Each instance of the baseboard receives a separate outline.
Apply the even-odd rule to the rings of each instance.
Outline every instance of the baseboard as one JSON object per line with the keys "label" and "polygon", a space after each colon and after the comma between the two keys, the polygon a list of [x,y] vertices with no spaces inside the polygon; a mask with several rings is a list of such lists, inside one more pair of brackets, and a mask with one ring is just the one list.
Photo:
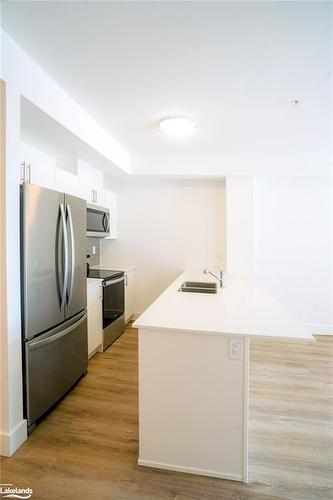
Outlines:
{"label": "baseboard", "polygon": [[226,473],[202,469],[181,466],[143,460],[139,458],[138,461],[138,465],[141,466],[149,467],[166,470],[170,470],[180,472],[206,476],[236,481],[243,482],[243,478],[242,475]]}
{"label": "baseboard", "polygon": [[136,312],[131,316],[131,320],[134,321],[135,321],[141,316],[142,312]]}
{"label": "baseboard", "polygon": [[97,348],[92,351],[88,356],[88,360],[89,360],[98,352],[103,352],[103,348],[101,343]]}
{"label": "baseboard", "polygon": [[0,456],[10,457],[22,444],[27,438],[27,420],[22,420],[14,429],[11,433],[0,433]]}
{"label": "baseboard", "polygon": [[307,324],[304,326],[308,327],[313,335],[333,335],[333,325],[317,324]]}

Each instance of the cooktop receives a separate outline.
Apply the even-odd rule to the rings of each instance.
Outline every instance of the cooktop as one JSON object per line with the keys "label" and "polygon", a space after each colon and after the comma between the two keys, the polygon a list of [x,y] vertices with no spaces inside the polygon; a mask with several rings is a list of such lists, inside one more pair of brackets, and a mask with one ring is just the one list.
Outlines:
{"label": "cooktop", "polygon": [[123,276],[124,275],[124,271],[114,270],[94,269],[90,269],[88,274],[88,278],[94,278],[101,279],[105,280]]}

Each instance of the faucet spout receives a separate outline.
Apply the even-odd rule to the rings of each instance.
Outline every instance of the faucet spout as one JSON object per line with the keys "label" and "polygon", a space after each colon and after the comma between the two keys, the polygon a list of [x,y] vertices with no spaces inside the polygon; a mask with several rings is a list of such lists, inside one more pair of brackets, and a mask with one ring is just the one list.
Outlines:
{"label": "faucet spout", "polygon": [[222,271],[219,272],[219,277],[217,276],[213,273],[207,268],[202,272],[205,274],[209,274],[214,277],[214,278],[218,280],[220,287],[223,288],[224,284],[224,272]]}

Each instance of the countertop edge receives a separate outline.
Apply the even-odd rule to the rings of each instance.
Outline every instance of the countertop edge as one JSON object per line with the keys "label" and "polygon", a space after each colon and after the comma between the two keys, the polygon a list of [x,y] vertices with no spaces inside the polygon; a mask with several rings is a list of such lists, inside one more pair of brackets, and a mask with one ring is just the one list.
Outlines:
{"label": "countertop edge", "polygon": [[[265,289],[261,284],[251,280],[248,282],[253,285],[253,284],[266,292],[268,297],[280,307],[282,314],[287,313],[290,317],[291,322],[290,327],[284,327],[284,331],[291,329],[298,323],[299,325],[304,331],[303,335],[297,334],[278,335],[266,334],[259,328],[258,333],[254,332],[248,332],[244,327],[244,331],[233,331],[232,327],[227,330],[215,330],[207,329],[207,330],[191,328],[184,328],[173,326],[164,326],[158,322],[154,323],[153,321],[142,318],[140,322],[141,317],[150,312],[149,310],[154,308],[162,296],[167,296],[170,292],[173,289],[177,290],[180,281],[185,278],[187,273],[183,272],[167,287],[163,291],[147,309],[142,314],[133,324],[132,326],[141,330],[155,330],[169,332],[194,333],[209,335],[237,336],[250,338],[263,339],[291,342],[295,341],[310,342],[317,341],[310,331],[307,327],[306,327],[282,304],[278,300],[270,291]],[[245,284],[247,285],[248,280],[244,280]]]}

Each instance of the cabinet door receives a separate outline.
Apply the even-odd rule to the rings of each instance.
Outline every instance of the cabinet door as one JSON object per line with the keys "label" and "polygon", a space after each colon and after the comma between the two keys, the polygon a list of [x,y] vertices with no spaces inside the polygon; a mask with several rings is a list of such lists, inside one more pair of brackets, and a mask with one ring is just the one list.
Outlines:
{"label": "cabinet door", "polygon": [[105,201],[103,183],[103,173],[96,169],[92,169],[94,170],[93,174],[94,178],[94,182],[93,186],[95,191],[95,203],[100,206],[105,206]]}
{"label": "cabinet door", "polygon": [[33,184],[51,189],[54,189],[54,184],[55,166],[56,160],[48,155],[24,143],[21,142],[20,149],[21,162],[25,162],[26,164],[30,164],[30,171],[26,171],[26,180]]}
{"label": "cabinet door", "polygon": [[93,195],[94,185],[93,174],[93,170],[91,166],[81,160],[78,160],[78,196],[84,198],[89,203],[94,203]]}
{"label": "cabinet door", "polygon": [[118,230],[118,205],[117,194],[109,190],[104,189],[105,207],[110,209],[110,237],[106,238],[107,239],[115,239],[117,238]]}
{"label": "cabinet door", "polygon": [[78,196],[78,177],[60,168],[55,168],[55,189],[58,191],[63,192],[70,195]]}
{"label": "cabinet door", "polygon": [[92,203],[97,205],[104,206],[103,174],[101,171],[82,161],[83,160],[78,160],[78,190],[79,196],[85,199],[88,203]]}
{"label": "cabinet door", "polygon": [[125,272],[125,323],[127,323],[131,318],[134,313],[134,270],[130,270]]}
{"label": "cabinet door", "polygon": [[88,307],[88,358],[101,346],[102,342],[102,288],[101,283],[97,282],[88,285],[87,291]]}

